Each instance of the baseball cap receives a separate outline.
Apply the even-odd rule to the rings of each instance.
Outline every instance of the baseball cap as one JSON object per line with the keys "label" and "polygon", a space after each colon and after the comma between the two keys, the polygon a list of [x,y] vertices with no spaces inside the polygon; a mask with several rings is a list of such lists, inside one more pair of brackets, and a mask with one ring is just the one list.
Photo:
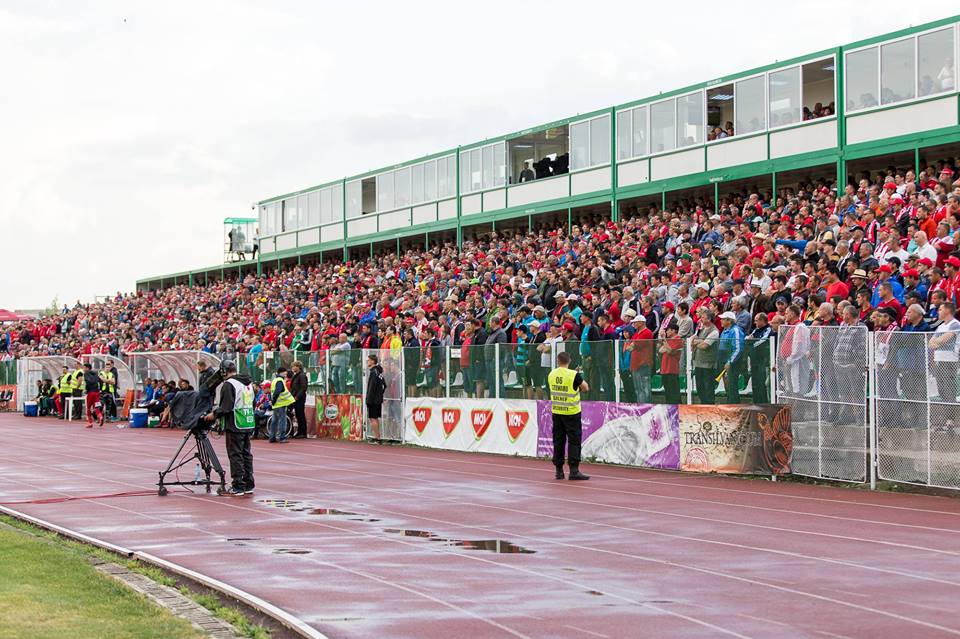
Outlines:
{"label": "baseball cap", "polygon": [[960,259],[955,256],[951,256],[945,260],[945,264],[948,264],[952,266],[960,268]]}
{"label": "baseball cap", "polygon": [[919,275],[920,276],[918,271],[914,269],[908,269],[903,272],[903,276],[906,277],[919,278]]}
{"label": "baseball cap", "polygon": [[720,316],[721,319],[727,319],[735,321],[737,316],[733,313],[729,311],[722,313]]}
{"label": "baseball cap", "polygon": [[918,262],[918,264],[923,265],[927,267],[932,267],[934,264],[934,262],[928,258],[921,258]]}
{"label": "baseball cap", "polygon": [[[884,264],[877,268],[877,272],[884,273],[892,273],[893,271],[892,267],[888,264]],[[958,263],[960,263],[960,260],[958,260]]]}
{"label": "baseball cap", "polygon": [[638,315],[631,320],[631,323],[645,323],[646,321],[644,316],[640,315]]}

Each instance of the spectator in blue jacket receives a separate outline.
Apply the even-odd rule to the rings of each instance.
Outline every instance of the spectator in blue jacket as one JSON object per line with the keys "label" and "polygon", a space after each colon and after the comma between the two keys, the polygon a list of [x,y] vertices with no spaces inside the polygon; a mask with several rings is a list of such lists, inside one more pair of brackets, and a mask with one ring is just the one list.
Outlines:
{"label": "spectator in blue jacket", "polygon": [[739,385],[740,379],[743,374],[745,337],[743,330],[736,323],[737,316],[732,312],[728,311],[719,315],[723,327],[718,346],[718,364],[722,367],[725,377],[724,382],[729,404],[739,404]]}

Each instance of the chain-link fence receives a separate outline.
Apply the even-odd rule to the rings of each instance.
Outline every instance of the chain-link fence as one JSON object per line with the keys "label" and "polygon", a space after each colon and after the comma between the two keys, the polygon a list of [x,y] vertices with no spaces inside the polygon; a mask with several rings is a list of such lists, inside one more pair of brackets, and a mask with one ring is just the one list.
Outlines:
{"label": "chain-link fence", "polygon": [[856,482],[867,481],[869,452],[868,439],[867,378],[869,357],[868,352],[868,332],[866,326],[809,326],[798,324],[779,327],[776,363],[779,382],[777,401],[791,406],[793,421],[793,472],[801,475]]}
{"label": "chain-link fence", "polygon": [[882,479],[940,487],[960,488],[960,406],[957,402],[957,385],[959,334],[951,332],[927,333],[893,330],[873,333],[876,357],[875,378],[876,390],[875,394],[878,476]]}

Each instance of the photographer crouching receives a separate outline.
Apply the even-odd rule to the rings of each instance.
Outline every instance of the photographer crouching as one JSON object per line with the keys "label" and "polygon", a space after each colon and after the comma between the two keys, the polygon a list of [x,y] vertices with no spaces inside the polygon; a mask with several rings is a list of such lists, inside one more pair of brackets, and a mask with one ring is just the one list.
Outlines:
{"label": "photographer crouching", "polygon": [[251,436],[255,429],[255,422],[253,401],[255,393],[249,378],[237,375],[236,364],[232,361],[224,361],[220,369],[223,380],[216,389],[212,411],[205,416],[206,421],[222,420],[220,426],[225,434],[227,454],[229,458],[232,486],[226,493],[235,496],[252,495],[254,488],[253,459],[251,449]]}

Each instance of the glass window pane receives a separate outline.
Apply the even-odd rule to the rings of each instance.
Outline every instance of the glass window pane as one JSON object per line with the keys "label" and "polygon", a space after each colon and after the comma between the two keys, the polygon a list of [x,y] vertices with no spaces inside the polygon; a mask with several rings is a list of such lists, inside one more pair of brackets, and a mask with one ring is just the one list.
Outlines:
{"label": "glass window pane", "polygon": [[735,134],[744,134],[759,131],[765,129],[764,82],[764,76],[758,77],[740,81],[735,84]]}
{"label": "glass window pane", "polygon": [[944,92],[953,91],[956,85],[955,68],[953,56],[954,48],[954,35],[952,27],[943,30],[919,36],[918,40],[919,96],[929,95]]}
{"label": "glass window pane", "polygon": [[482,181],[481,152],[481,148],[471,150],[470,155],[470,191],[476,191],[482,189]]}
{"label": "glass window pane", "polygon": [[307,223],[311,226],[317,226],[324,217],[323,214],[327,212],[324,208],[324,204],[326,204],[326,209],[330,209],[330,201],[323,202],[323,194],[327,192],[327,188],[322,191],[315,191],[308,196],[308,204],[310,208],[310,213],[307,217]]}
{"label": "glass window pane", "polygon": [[281,230],[284,231],[294,230],[296,228],[297,214],[296,198],[291,198],[283,201],[283,212],[282,219],[283,221]]}
{"label": "glass window pane", "polygon": [[347,190],[347,217],[358,217],[362,215],[362,186],[360,180],[348,182],[346,186]]}
{"label": "glass window pane", "polygon": [[438,199],[446,196],[448,188],[455,188],[453,181],[454,172],[448,169],[448,163],[444,160],[437,160],[437,189]]}
{"label": "glass window pane", "polygon": [[493,187],[494,161],[494,148],[491,146],[487,146],[482,149],[482,188],[487,189]]}
{"label": "glass window pane", "polygon": [[436,161],[432,160],[427,162],[423,165],[423,201],[431,201],[436,199],[437,195],[437,188]]}
{"label": "glass window pane", "polygon": [[333,209],[331,221],[343,221],[343,187],[340,185],[332,187],[331,194]]}
{"label": "glass window pane", "polygon": [[673,150],[676,144],[675,127],[674,123],[675,115],[675,100],[668,100],[650,106],[651,153],[656,153]]}
{"label": "glass window pane", "polygon": [[394,206],[398,208],[410,205],[411,184],[410,183],[410,169],[407,167],[395,171],[395,202]]}
{"label": "glass window pane", "polygon": [[610,145],[611,141],[610,124],[610,116],[603,116],[590,121],[591,130],[590,137],[590,166],[596,166],[610,163]]}
{"label": "glass window pane", "polygon": [[300,229],[306,228],[308,224],[308,199],[307,195],[300,195],[297,199],[298,213],[297,224],[297,228]]}
{"label": "glass window pane", "polygon": [[881,104],[892,104],[915,97],[915,72],[914,41],[913,38],[881,46]]}
{"label": "glass window pane", "polygon": [[677,99],[678,114],[677,119],[678,125],[677,138],[678,148],[703,143],[704,101],[702,91],[694,94],[681,97]]}
{"label": "glass window pane", "polygon": [[506,143],[499,143],[494,148],[494,186],[504,186],[506,182]]}
{"label": "glass window pane", "polygon": [[326,223],[333,220],[333,213],[332,190],[328,188],[323,190],[319,193],[320,203],[320,219],[318,223]]}
{"label": "glass window pane", "polygon": [[589,122],[580,122],[570,126],[571,161],[570,166],[571,170],[575,170],[587,167],[589,160]]}
{"label": "glass window pane", "polygon": [[377,177],[377,200],[378,204],[377,211],[387,211],[394,208],[394,173],[390,172]]}
{"label": "glass window pane", "polygon": [[456,162],[454,156],[448,156],[446,163],[446,189],[443,194],[446,197],[453,197],[456,193],[456,188],[455,177],[456,173],[455,168]]}
{"label": "glass window pane", "polygon": [[638,157],[648,154],[647,143],[647,106],[634,108],[633,111],[632,121],[633,135],[633,153],[634,157]]}
{"label": "glass window pane", "polygon": [[272,220],[272,232],[275,234],[279,233],[282,229],[283,203],[282,202],[277,202],[272,205],[273,209]]}
{"label": "glass window pane", "polygon": [[787,69],[769,74],[769,96],[770,128],[802,122],[801,108],[800,66]]}
{"label": "glass window pane", "polygon": [[847,102],[846,109],[850,111],[877,106],[878,69],[877,48],[873,47],[846,55],[846,62],[844,71],[846,87],[845,98]]}
{"label": "glass window pane", "polygon": [[621,111],[617,115],[617,157],[619,161],[629,159],[633,157],[632,141],[632,111]]}
{"label": "glass window pane", "polygon": [[466,151],[460,154],[460,187],[462,193],[471,192],[471,182],[470,177],[471,173],[470,168],[470,151]]}
{"label": "glass window pane", "polygon": [[411,167],[411,204],[418,204],[424,202],[424,188],[423,184],[424,164],[418,164]]}

